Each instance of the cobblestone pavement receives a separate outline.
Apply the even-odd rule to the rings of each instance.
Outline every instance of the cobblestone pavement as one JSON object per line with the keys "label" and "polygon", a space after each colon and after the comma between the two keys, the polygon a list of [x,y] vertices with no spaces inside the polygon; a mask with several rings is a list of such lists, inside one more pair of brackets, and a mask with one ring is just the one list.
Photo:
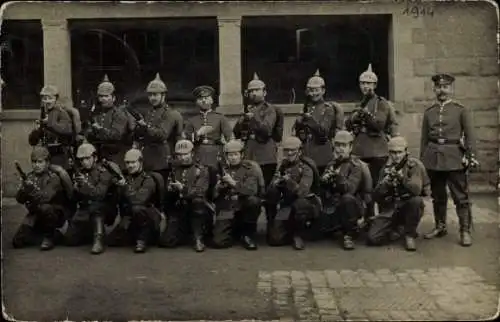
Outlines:
{"label": "cobblestone pavement", "polygon": [[473,320],[490,318],[496,314],[499,292],[496,286],[486,283],[482,277],[469,267],[440,267],[438,268],[399,270],[384,269],[372,270],[361,269],[355,270],[259,271],[258,291],[265,297],[270,299],[279,316],[291,317],[296,321],[330,321],[353,320],[389,321],[424,320]]}
{"label": "cobblestone pavement", "polygon": [[[123,321],[127,320],[186,321],[243,321],[248,322],[277,321],[406,320],[432,320],[441,321],[492,318],[497,312],[500,286],[499,271],[499,235],[496,196],[473,198],[475,223],[473,234],[474,245],[468,249],[457,245],[458,229],[453,204],[449,205],[449,235],[443,238],[434,240],[417,239],[418,252],[406,252],[400,243],[379,247],[366,247],[359,240],[355,251],[347,252],[342,250],[338,241],[326,240],[306,243],[306,251],[298,252],[288,247],[266,247],[261,237],[259,251],[249,252],[238,246],[222,250],[207,249],[205,253],[199,254],[186,247],[168,250],[153,247],[144,255],[135,254],[128,248],[109,248],[100,256],[89,255],[89,246],[73,248],[57,246],[52,252],[40,252],[35,248],[12,250],[10,241],[25,212],[18,206],[3,205],[2,224],[3,303],[6,311],[17,320]],[[425,216],[419,228],[420,234],[433,227],[433,220],[429,211],[433,207],[427,202]]]}

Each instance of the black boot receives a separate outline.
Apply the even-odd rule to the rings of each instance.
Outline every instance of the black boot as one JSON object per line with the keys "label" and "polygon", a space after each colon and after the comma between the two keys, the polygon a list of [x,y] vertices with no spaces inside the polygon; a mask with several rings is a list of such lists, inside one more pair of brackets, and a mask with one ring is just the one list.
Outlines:
{"label": "black boot", "polygon": [[145,253],[146,249],[146,242],[142,240],[137,240],[136,245],[134,251],[136,253]]}
{"label": "black boot", "polygon": [[242,243],[244,248],[248,250],[257,250],[257,245],[254,238],[256,231],[256,223],[245,223],[243,228],[242,235]]}
{"label": "black boot", "polygon": [[12,244],[13,248],[21,248],[30,245],[33,241],[34,231],[33,227],[25,224],[22,224],[16,233],[12,241]]}
{"label": "black boot", "polygon": [[42,242],[40,246],[40,250],[45,251],[46,251],[50,250],[54,248],[54,244],[53,237],[45,236],[42,241]]}
{"label": "black boot", "polygon": [[103,240],[104,234],[104,226],[103,219],[100,217],[96,217],[94,220],[94,238],[93,245],[91,251],[92,254],[99,254],[103,252],[104,250]]}
{"label": "black boot", "polygon": [[459,219],[460,241],[461,246],[468,247],[472,245],[472,238],[470,232],[472,221],[472,217],[471,212],[470,205],[464,205],[457,207],[457,214]]}
{"label": "black boot", "polygon": [[202,236],[199,234],[194,236],[194,250],[197,252],[203,252],[205,249],[205,244],[204,244]]}
{"label": "black boot", "polygon": [[433,230],[423,236],[426,239],[440,238],[446,236],[447,234],[446,222],[447,212],[447,204],[439,204],[434,203],[433,206],[435,222],[435,227]]}

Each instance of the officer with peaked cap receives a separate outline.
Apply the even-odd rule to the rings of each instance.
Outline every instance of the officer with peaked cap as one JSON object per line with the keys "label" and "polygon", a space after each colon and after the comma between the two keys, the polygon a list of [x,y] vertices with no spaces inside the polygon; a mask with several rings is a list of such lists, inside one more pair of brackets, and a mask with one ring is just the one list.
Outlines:
{"label": "officer with peaked cap", "polygon": [[255,161],[260,165],[265,178],[266,186],[270,183],[275,171],[277,160],[277,141],[276,132],[281,132],[279,136],[282,137],[283,127],[280,115],[281,111],[275,106],[269,103],[265,100],[267,93],[265,84],[254,72],[254,77],[248,84],[245,93],[245,103],[244,114],[236,123],[233,129],[235,137],[245,142],[245,155],[247,159]]}
{"label": "officer with peaked cap", "polygon": [[221,166],[223,170],[219,175],[219,180],[215,187],[216,222],[215,222],[212,233],[212,239],[214,247],[219,248],[225,248],[233,246],[233,236],[239,236],[244,247],[249,250],[256,250],[257,246],[254,239],[257,227],[257,221],[260,214],[261,201],[260,197],[263,189],[263,177],[259,166],[253,161],[243,159],[243,155],[244,144],[239,140],[231,140],[224,146],[225,162]]}
{"label": "officer with peaked cap", "polygon": [[115,87],[109,80],[107,74],[97,88],[98,102],[95,113],[91,120],[91,124],[84,131],[87,141],[92,144],[97,148],[98,154],[101,158],[105,158],[119,165],[122,169],[124,168],[123,157],[128,148],[126,141],[126,136],[128,128],[128,117],[124,109],[116,105]]}
{"label": "officer with peaked cap", "polygon": [[296,250],[301,250],[305,248],[303,238],[307,227],[307,223],[311,221],[316,211],[311,201],[314,193],[315,178],[317,175],[317,170],[313,160],[301,155],[300,149],[302,144],[298,137],[286,137],[283,142],[284,158],[280,166],[276,171],[276,175],[268,189],[267,194],[268,203],[277,205],[268,216],[268,223],[267,234],[268,244],[272,246],[279,246],[287,244],[291,241],[293,246]]}
{"label": "officer with peaked cap", "polygon": [[[110,234],[129,237],[124,239],[125,245],[127,240],[133,240],[135,243],[135,253],[145,253],[148,242],[152,240],[152,234],[158,231],[158,227],[160,220],[160,210],[156,208],[156,184],[154,178],[148,173],[143,170],[143,155],[141,151],[137,149],[131,149],[124,155],[124,160],[126,167],[126,173],[123,179],[118,182],[121,187],[120,191],[123,198],[122,199],[120,215],[121,219],[115,231]],[[120,239],[114,241],[116,246],[122,246]]]}
{"label": "officer with peaked cap", "polygon": [[428,172],[431,181],[435,228],[424,237],[428,238],[441,237],[447,234],[446,224],[448,195],[446,188],[448,184],[459,220],[460,232],[460,245],[469,247],[472,243],[470,231],[472,222],[471,205],[468,189],[467,175],[468,169],[477,166],[475,133],[470,110],[452,99],[454,77],[447,74],[439,74],[432,77],[437,101],[424,111],[421,133],[420,157]]}
{"label": "officer with peaked cap", "polygon": [[203,165],[216,168],[219,154],[222,153],[222,146],[231,139],[232,133],[232,129],[228,120],[224,115],[213,110],[212,107],[214,102],[213,98],[215,91],[212,87],[204,85],[194,88],[193,95],[195,98],[196,106],[200,109],[200,113],[188,119],[185,125],[184,132],[187,139],[193,141],[195,156],[199,161]]}
{"label": "officer with peaked cap", "polygon": [[194,242],[194,248],[196,252],[203,252],[205,249],[205,237],[209,225],[213,219],[213,211],[206,199],[208,193],[209,183],[209,173],[207,167],[194,161],[193,142],[183,139],[177,142],[175,146],[176,159],[174,164],[172,173],[169,177],[167,184],[167,203],[166,207],[170,210],[167,215],[167,229],[160,235],[159,245],[163,247],[175,247],[181,244],[186,238],[186,232],[191,231]]}
{"label": "officer with peaked cap", "polygon": [[[391,137],[397,135],[397,123],[394,108],[386,99],[376,94],[375,90],[377,86],[378,78],[373,71],[370,63],[368,69],[360,75],[359,80],[360,87],[363,97],[359,107],[355,109],[346,123],[347,130],[353,132],[355,136],[352,153],[368,164],[370,169],[373,180],[373,184],[376,184],[381,169],[387,161],[388,156],[387,137]],[[366,220],[374,215],[374,203],[369,203],[367,206]]]}
{"label": "officer with peaked cap", "polygon": [[334,148],[334,158],[327,166],[321,177],[321,191],[323,203],[323,215],[325,220],[321,221],[327,223],[327,229],[339,229],[343,235],[343,249],[350,250],[354,249],[354,239],[357,228],[357,222],[362,212],[362,200],[359,195],[363,178],[363,171],[361,165],[353,160],[351,154],[353,138],[352,134],[344,130],[340,130],[336,134],[333,140]]}
{"label": "officer with peaked cap", "polygon": [[381,177],[374,191],[374,199],[379,204],[380,213],[371,220],[367,236],[367,243],[370,245],[379,245],[396,240],[404,235],[405,247],[408,251],[416,251],[415,239],[417,235],[417,228],[423,213],[424,208],[423,197],[429,194],[429,180],[425,168],[421,162],[416,158],[409,156],[407,150],[407,141],[402,137],[397,136],[388,141],[389,159],[387,163],[383,168]]}
{"label": "officer with peaked cap", "polygon": [[17,202],[24,205],[28,211],[20,227],[13,238],[13,248],[19,248],[33,245],[40,242],[41,238],[40,250],[51,250],[54,246],[56,234],[56,229],[63,225],[68,212],[64,205],[65,199],[65,193],[62,181],[58,175],[50,167],[50,155],[48,150],[44,147],[37,146],[33,148],[31,155],[32,171],[28,173],[26,179],[23,179],[16,196]]}
{"label": "officer with peaked cap", "polygon": [[[73,217],[69,222],[68,229],[66,233],[67,244],[70,246],[78,246],[86,243],[93,238],[93,243],[91,251],[92,254],[101,254],[104,250],[104,236],[105,232],[104,227],[105,224],[111,225],[114,221],[117,214],[116,201],[110,195],[112,187],[114,183],[112,174],[102,163],[98,161],[96,148],[92,144],[84,143],[79,146],[76,154],[78,169],[74,174],[74,182],[75,195],[78,205],[78,209]],[[118,167],[115,163],[114,167],[115,171],[119,171]]]}
{"label": "officer with peaked cap", "polygon": [[59,101],[59,93],[57,88],[52,85],[45,85],[40,92],[41,100],[41,116],[43,118],[36,121],[35,129],[29,134],[29,144],[32,146],[40,145],[46,147],[49,151],[51,155],[51,162],[68,170],[70,166],[69,160],[71,156],[71,146],[74,135],[71,118],[66,109]]}
{"label": "officer with peaked cap", "polygon": [[135,141],[138,142],[144,156],[144,169],[147,171],[161,171],[166,169],[168,157],[172,154],[171,149],[177,140],[181,138],[183,127],[183,120],[181,114],[175,109],[169,107],[166,102],[167,87],[160,77],[158,72],[155,77],[147,86],[146,91],[148,95],[149,104],[142,114],[143,118],[137,121],[134,136]]}
{"label": "officer with peaked cap", "polygon": [[320,172],[324,171],[327,164],[331,161],[332,151],[332,146],[330,141],[334,136],[337,131],[343,129],[344,125],[344,112],[340,105],[335,102],[326,102],[324,96],[326,91],[325,86],[325,82],[317,70],[315,74],[307,81],[306,90],[306,100],[304,107],[303,114],[297,118],[292,129],[303,143],[304,155],[308,156],[314,161]]}

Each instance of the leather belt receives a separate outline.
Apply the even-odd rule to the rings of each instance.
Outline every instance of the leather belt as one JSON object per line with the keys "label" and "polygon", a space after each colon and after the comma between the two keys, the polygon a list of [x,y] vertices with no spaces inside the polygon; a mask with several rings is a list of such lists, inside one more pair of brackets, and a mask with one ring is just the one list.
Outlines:
{"label": "leather belt", "polygon": [[429,141],[434,143],[442,145],[449,144],[460,144],[460,140],[452,140],[444,138],[430,138]]}

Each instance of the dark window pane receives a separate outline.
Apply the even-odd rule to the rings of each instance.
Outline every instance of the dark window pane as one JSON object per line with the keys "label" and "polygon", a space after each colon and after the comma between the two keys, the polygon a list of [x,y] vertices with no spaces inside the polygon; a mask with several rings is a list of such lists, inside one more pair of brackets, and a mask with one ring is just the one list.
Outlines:
{"label": "dark window pane", "polygon": [[304,92],[306,81],[319,69],[321,76],[325,79],[327,86],[326,98],[330,100],[343,101],[355,101],[359,99],[358,78],[371,62],[379,78],[378,93],[386,97],[388,93],[388,42],[390,17],[383,15],[371,16],[295,16],[291,19],[287,17],[244,17],[242,25],[242,63],[243,87],[252,77],[253,73],[257,72],[260,78],[266,82],[268,89],[268,98],[271,102],[281,104],[291,103],[295,98],[295,103],[302,103],[305,97]]}
{"label": "dark window pane", "polygon": [[[218,87],[219,70],[217,54],[218,50],[217,25],[215,18],[169,20],[161,19],[137,19],[98,21],[71,21],[73,77],[74,100],[88,99],[95,95],[96,89],[105,72],[116,86],[119,99],[126,98],[132,100],[136,97],[145,97],[145,88],[158,72],[167,85],[169,101],[191,101],[191,92],[194,87],[203,84]],[[89,32],[97,39],[93,52],[79,50],[87,45]],[[85,60],[87,55],[94,58]]]}
{"label": "dark window pane", "polygon": [[1,65],[2,77],[5,83],[2,94],[2,107],[5,109],[15,109],[19,108],[28,109],[35,109],[39,107],[39,93],[43,85],[43,35],[40,21],[14,21],[4,20],[2,26],[2,34],[0,39],[1,53]]}

